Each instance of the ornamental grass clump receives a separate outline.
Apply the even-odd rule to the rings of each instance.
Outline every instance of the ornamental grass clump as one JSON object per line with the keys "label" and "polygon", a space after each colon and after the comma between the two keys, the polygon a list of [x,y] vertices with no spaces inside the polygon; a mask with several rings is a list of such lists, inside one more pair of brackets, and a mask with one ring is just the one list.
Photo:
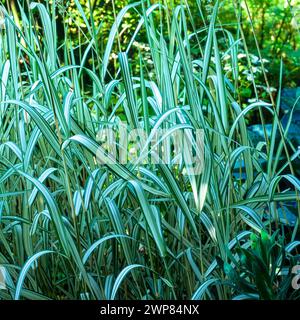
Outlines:
{"label": "ornamental grass clump", "polygon": [[[295,164],[299,159],[299,149],[287,138],[288,126],[283,127],[279,117],[280,93],[276,101],[256,99],[245,107],[239,104],[239,84],[238,53],[246,44],[242,33],[232,34],[218,22],[219,3],[215,5],[208,24],[203,26],[194,25],[187,2],[174,8],[171,12],[160,2],[147,6],[145,1],[129,4],[117,14],[104,48],[98,46],[101,35],[101,24],[96,28],[92,18],[87,16],[79,2],[75,1],[86,27],[76,26],[79,38],[75,45],[68,33],[69,22],[62,23],[63,42],[58,36],[56,1],[41,3],[31,2],[29,8],[20,7],[20,23],[3,8],[4,24],[0,37],[0,97],[0,264],[6,271],[6,290],[0,290],[0,299],[203,299],[262,298],[275,296],[269,291],[263,296],[251,284],[252,279],[239,275],[248,284],[243,287],[236,285],[229,269],[239,271],[239,254],[251,247],[253,234],[271,235],[278,228],[285,239],[271,238],[275,246],[284,251],[284,267],[291,268],[297,253],[298,220],[291,226],[282,218],[290,203],[295,207],[295,217],[299,218],[299,195],[300,185]],[[258,113],[263,127],[266,114],[272,119],[271,136],[265,134],[256,144],[251,140],[247,127],[247,115]],[[132,10],[137,11],[141,18],[124,51],[120,50],[123,17]],[[189,151],[175,152],[173,135],[184,131]],[[123,161],[120,156],[120,147],[132,153],[133,161]],[[140,32],[145,32],[147,43],[142,47],[134,46]],[[120,143],[126,134],[134,138],[126,144]],[[201,164],[201,170],[195,172],[190,162]],[[231,67],[231,72],[224,70],[224,56]],[[200,132],[201,142],[197,143],[196,132]],[[256,257],[251,250],[248,259]],[[164,19],[162,23],[156,18],[160,15]],[[137,57],[132,60],[134,49]],[[162,162],[161,149],[165,155]],[[191,24],[194,32],[188,31]],[[152,157],[157,161],[146,161]]]}

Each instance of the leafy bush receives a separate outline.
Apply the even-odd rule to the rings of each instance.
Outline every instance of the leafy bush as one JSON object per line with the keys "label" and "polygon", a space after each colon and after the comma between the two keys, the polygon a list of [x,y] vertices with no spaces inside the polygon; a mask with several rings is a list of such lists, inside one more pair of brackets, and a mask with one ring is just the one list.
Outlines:
{"label": "leafy bush", "polygon": [[219,261],[229,279],[223,283],[233,287],[234,291],[240,293],[233,299],[252,299],[279,300],[294,298],[299,298],[299,292],[291,288],[291,283],[293,278],[292,269],[299,262],[290,253],[294,246],[289,246],[286,250],[284,237],[278,236],[279,230],[273,233],[271,237],[263,229],[259,237],[253,233],[250,236],[251,246],[240,246],[237,250],[236,256],[230,254],[231,263]]}

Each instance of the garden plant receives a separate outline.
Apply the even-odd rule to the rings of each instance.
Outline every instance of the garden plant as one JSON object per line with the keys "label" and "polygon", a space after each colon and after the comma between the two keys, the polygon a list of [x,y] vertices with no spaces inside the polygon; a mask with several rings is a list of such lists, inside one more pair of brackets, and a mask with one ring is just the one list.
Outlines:
{"label": "garden plant", "polygon": [[[298,80],[299,70],[299,35],[297,1],[275,1],[271,7],[279,10],[276,22],[280,28],[272,40],[269,36],[271,13],[267,1],[228,0],[224,1],[61,1],[2,1],[0,32],[0,266],[5,275],[5,288],[0,289],[0,299],[35,299],[39,300],[176,299],[214,300],[225,299],[298,299],[300,291],[295,287],[295,266],[299,265],[300,171],[300,137]],[[179,132],[183,132],[189,152],[176,152],[175,142]],[[256,11],[265,16],[265,24],[258,23],[255,18]],[[200,170],[196,171],[189,164],[191,157]],[[98,9],[110,5],[107,21],[105,11]],[[254,5],[262,2],[261,11]],[[126,144],[121,139],[130,135]],[[123,149],[126,159],[120,156]]]}

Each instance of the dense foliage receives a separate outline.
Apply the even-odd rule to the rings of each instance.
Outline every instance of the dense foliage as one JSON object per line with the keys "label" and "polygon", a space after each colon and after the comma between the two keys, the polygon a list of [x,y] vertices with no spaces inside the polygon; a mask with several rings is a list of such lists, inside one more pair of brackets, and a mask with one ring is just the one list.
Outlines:
{"label": "dense foliage", "polygon": [[[278,1],[261,1],[258,9],[254,1],[244,2],[180,1],[141,1],[124,6],[121,1],[93,1],[24,1],[18,6],[13,0],[2,7],[0,43],[1,86],[0,125],[0,265],[6,269],[7,290],[0,290],[0,299],[299,299],[299,292],[291,287],[293,267],[299,263],[299,155],[297,130],[298,94],[283,112],[283,86],[296,86],[298,61],[288,50],[299,50],[298,32],[293,19],[297,16],[296,2],[288,1],[287,7]],[[120,160],[100,163],[112,151],[103,147],[98,130],[110,128],[117,129],[121,122],[127,122],[127,130],[142,129],[154,136],[161,127],[168,135],[180,130],[203,130],[205,150],[194,149],[194,155],[199,160],[204,150],[204,167],[200,175],[189,172],[184,156],[168,163],[124,163]],[[256,128],[248,128],[249,121],[259,123],[259,135]],[[196,138],[191,133],[189,142],[194,147]],[[151,141],[147,140],[142,148],[150,147]],[[173,150],[164,146],[172,156]],[[120,149],[119,140],[114,147]]]}

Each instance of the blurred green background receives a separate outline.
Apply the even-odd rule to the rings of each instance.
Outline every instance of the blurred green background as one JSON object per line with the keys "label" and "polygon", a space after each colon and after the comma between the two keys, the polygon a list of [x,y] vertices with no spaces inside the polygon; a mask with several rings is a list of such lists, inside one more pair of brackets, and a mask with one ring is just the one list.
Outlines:
{"label": "blurred green background", "polygon": [[[282,85],[284,89],[281,109],[283,110],[282,115],[290,109],[295,101],[300,83],[299,73],[300,69],[299,32],[300,0],[226,0],[220,2],[218,21],[219,26],[231,32],[235,41],[239,43],[238,66],[238,100],[243,107],[252,102],[253,97],[266,101],[270,101],[270,91],[275,101],[277,97],[280,80],[280,65],[283,61]],[[73,48],[75,48],[75,60],[79,62],[85,49],[89,44],[88,39],[83,36],[88,32],[86,24],[78,9],[80,6],[89,20],[89,24],[93,26],[98,42],[99,51],[103,53],[111,29],[116,17],[125,6],[135,2],[134,0],[72,0],[68,1],[56,0],[57,12],[57,18],[58,43],[62,45],[71,39]],[[168,36],[167,24],[176,5],[181,3],[186,6],[189,16],[186,26],[191,33],[207,26],[216,0],[144,0],[145,7],[158,3],[165,5],[169,8],[167,15],[165,10],[154,10],[152,14],[155,24],[161,26],[161,32]],[[127,47],[141,18],[141,12],[132,7],[123,17],[121,26],[118,31],[119,41],[114,43],[114,49],[111,54],[110,73],[114,77],[118,68],[117,53]],[[129,55],[133,74],[137,76],[139,69],[139,53],[143,56],[150,79],[152,72],[152,63],[146,38],[145,28],[141,28],[135,39]],[[31,1],[25,0],[6,0],[2,2],[8,10],[12,12],[17,23],[21,24],[20,18],[19,3],[26,11]],[[224,69],[229,80],[233,80],[232,75],[233,71],[230,62],[230,58],[224,49],[223,55]],[[195,42],[195,47],[191,46],[191,51],[195,58],[200,55],[199,48]],[[94,56],[89,55],[86,63],[92,66]],[[254,124],[258,122],[254,114],[248,124]],[[38,1],[49,7],[54,2],[50,1]],[[265,69],[269,83],[269,88],[264,78],[263,69]],[[64,31],[68,25],[68,34]],[[224,48],[228,48],[228,44],[224,44]],[[202,41],[200,36],[196,41]]]}

